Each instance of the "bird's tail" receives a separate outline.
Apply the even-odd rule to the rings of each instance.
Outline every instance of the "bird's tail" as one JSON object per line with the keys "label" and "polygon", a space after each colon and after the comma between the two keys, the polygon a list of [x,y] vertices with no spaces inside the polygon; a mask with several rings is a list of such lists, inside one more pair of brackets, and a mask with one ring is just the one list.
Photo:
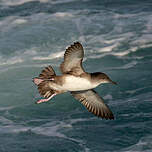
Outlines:
{"label": "bird's tail", "polygon": [[55,72],[51,66],[47,66],[49,67],[45,67],[40,74],[39,77],[35,77],[33,80],[34,83],[38,86],[38,90],[41,96],[42,95],[43,97],[47,97],[47,98],[51,96],[51,95],[55,93],[54,90],[52,90],[48,84],[49,84],[48,81],[51,81],[54,77],[55,76],[56,76]]}
{"label": "bird's tail", "polygon": [[56,75],[55,72],[51,66],[47,66],[49,67],[45,67],[40,74],[39,77],[37,77],[33,78],[33,82],[37,85],[38,85],[44,81],[46,81],[50,80]]}
{"label": "bird's tail", "polygon": [[38,85],[38,90],[41,96],[46,97],[44,98],[49,98],[51,96],[53,96],[51,95],[55,93],[55,90],[51,89],[47,80],[45,80],[43,81],[39,84]]}

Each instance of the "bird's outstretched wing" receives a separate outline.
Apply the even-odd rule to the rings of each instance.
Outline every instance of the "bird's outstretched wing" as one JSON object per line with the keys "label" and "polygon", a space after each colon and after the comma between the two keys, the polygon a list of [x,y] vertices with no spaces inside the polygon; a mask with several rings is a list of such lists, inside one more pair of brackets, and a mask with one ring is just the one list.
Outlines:
{"label": "bird's outstretched wing", "polygon": [[105,104],[103,99],[92,89],[92,90],[83,91],[71,92],[72,95],[78,100],[87,108],[89,112],[91,112],[95,115],[102,118],[109,119],[114,119],[113,113],[112,112],[106,104]]}
{"label": "bird's outstretched wing", "polygon": [[66,49],[64,56],[64,60],[60,66],[61,71],[63,74],[68,73],[70,73],[74,75],[79,75],[83,73],[84,71],[82,66],[82,62],[84,55],[83,47],[82,46],[79,42],[75,42],[75,43]]}

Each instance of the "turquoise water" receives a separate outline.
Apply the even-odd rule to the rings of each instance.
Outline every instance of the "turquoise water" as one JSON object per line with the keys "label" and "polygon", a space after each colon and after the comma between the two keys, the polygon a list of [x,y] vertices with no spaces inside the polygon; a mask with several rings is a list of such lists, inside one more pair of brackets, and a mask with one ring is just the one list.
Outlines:
{"label": "turquoise water", "polygon": [[[0,152],[100,152],[152,152],[152,60],[152,4],[151,0],[139,1],[141,0],[112,0],[45,0],[35,1],[33,0],[1,0],[0,3]],[[109,75],[112,79],[118,83],[118,87],[110,84],[102,85],[95,89],[105,100],[115,115],[115,120],[103,120],[94,116],[90,113],[77,101],[68,93],[57,96],[47,103],[36,105],[34,101],[41,99],[35,86],[32,82],[32,78],[38,75],[45,66],[52,65],[58,74],[60,75],[59,66],[62,61],[65,48],[77,40],[83,44],[85,50],[84,67],[87,72],[95,72],[100,71]]]}

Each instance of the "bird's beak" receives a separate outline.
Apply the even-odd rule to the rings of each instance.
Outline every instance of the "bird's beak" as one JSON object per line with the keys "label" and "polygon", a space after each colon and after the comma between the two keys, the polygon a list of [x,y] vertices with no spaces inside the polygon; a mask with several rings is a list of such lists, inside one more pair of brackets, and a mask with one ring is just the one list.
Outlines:
{"label": "bird's beak", "polygon": [[111,81],[112,84],[117,85],[117,83],[113,81]]}
{"label": "bird's beak", "polygon": [[115,84],[113,85],[117,85],[117,83],[111,80],[110,79],[110,83]]}

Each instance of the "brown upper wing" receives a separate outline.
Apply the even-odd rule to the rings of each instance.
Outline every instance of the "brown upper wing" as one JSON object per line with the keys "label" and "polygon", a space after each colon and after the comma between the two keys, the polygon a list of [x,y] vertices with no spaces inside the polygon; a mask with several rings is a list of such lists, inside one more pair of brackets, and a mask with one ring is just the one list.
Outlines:
{"label": "brown upper wing", "polygon": [[79,75],[84,72],[83,68],[82,67],[82,62],[84,55],[84,53],[82,45],[78,42],[75,43],[66,49],[64,56],[64,60],[60,66],[60,68],[62,73],[70,73],[75,75]]}
{"label": "brown upper wing", "polygon": [[104,102],[104,100],[92,89],[93,90],[81,91],[75,92],[71,92],[72,95],[78,100],[87,108],[89,112],[91,112],[95,115],[102,118],[109,119],[114,119],[113,113],[112,112],[109,108]]}

